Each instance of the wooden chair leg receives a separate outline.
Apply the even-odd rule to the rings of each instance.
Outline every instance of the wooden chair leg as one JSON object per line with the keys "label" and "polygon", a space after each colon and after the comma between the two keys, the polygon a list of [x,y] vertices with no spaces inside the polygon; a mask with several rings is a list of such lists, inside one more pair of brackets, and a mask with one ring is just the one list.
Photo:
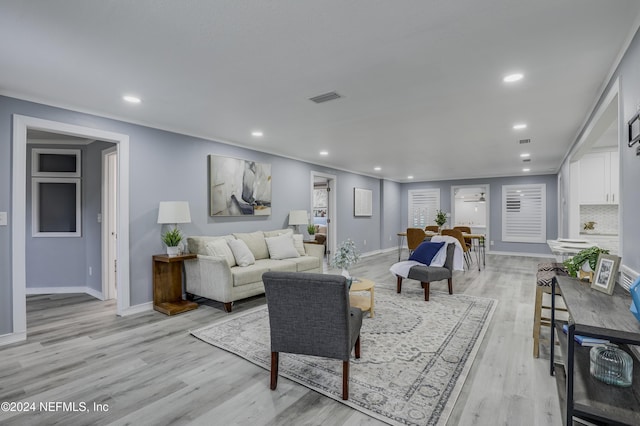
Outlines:
{"label": "wooden chair leg", "polygon": [[232,302],[225,302],[224,304],[223,302],[225,312],[230,313],[232,310]]}
{"label": "wooden chair leg", "polygon": [[355,355],[356,359],[359,359],[360,357],[360,335],[359,335],[356,341],[355,346]]}
{"label": "wooden chair leg", "polygon": [[348,361],[343,361],[343,392],[342,399],[344,400],[348,400],[348,396],[349,390],[348,391],[349,373],[349,361],[347,360]]}
{"label": "wooden chair leg", "polygon": [[533,338],[533,354],[534,358],[539,358],[539,343],[541,327],[542,304],[543,292],[541,286],[536,286],[536,294],[534,310]]}
{"label": "wooden chair leg", "polygon": [[448,286],[449,294],[453,294],[452,287],[452,278],[449,278],[448,281]]}
{"label": "wooden chair leg", "polygon": [[403,278],[401,276],[397,276],[397,293],[401,293],[401,289]]}
{"label": "wooden chair leg", "polygon": [[275,390],[277,386],[278,372],[279,357],[279,353],[277,352],[271,352],[271,377],[270,388],[271,390]]}
{"label": "wooden chair leg", "polygon": [[421,284],[424,290],[424,297],[425,301],[429,301],[430,283],[428,282],[421,282]]}

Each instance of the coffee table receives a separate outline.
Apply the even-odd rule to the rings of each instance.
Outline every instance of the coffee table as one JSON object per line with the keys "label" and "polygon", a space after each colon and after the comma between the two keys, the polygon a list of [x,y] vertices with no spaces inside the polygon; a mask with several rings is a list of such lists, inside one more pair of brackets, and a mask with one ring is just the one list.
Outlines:
{"label": "coffee table", "polygon": [[[374,282],[365,278],[355,278],[358,280],[353,282],[350,288],[350,306],[360,308],[363,312],[368,311],[370,315],[370,319],[374,317]],[[369,294],[368,296],[360,294],[352,294],[356,292],[360,293],[368,290]]]}

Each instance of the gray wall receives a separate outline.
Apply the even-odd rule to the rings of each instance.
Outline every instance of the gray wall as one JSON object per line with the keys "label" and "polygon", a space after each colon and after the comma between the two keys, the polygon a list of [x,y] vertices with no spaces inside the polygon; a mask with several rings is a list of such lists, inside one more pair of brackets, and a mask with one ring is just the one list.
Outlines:
{"label": "gray wall", "polygon": [[[608,83],[603,95],[606,96],[616,79],[620,79],[620,89],[621,109],[619,113],[623,130],[620,143],[620,208],[621,220],[619,233],[622,241],[622,263],[640,273],[640,256],[637,251],[640,246],[640,221],[638,221],[638,213],[640,209],[640,198],[637,186],[640,181],[640,156],[635,155],[637,144],[632,148],[627,147],[628,135],[627,123],[637,111],[640,104],[640,32],[635,35],[631,44],[625,53],[617,69]],[[586,128],[592,123],[593,115],[586,124],[576,141],[579,141]],[[562,168],[568,177],[568,165],[566,161]],[[595,112],[604,100],[600,99]],[[569,212],[565,210],[565,217]]]}
{"label": "gray wall", "polygon": [[546,243],[515,243],[502,241],[502,185],[527,184],[533,184],[542,183],[546,184],[546,200],[547,214],[546,219],[547,239],[557,239],[557,175],[535,175],[533,176],[521,176],[443,181],[410,183],[402,185],[401,217],[402,221],[402,229],[406,229],[408,221],[408,191],[413,189],[440,188],[441,209],[446,212],[451,212],[451,187],[461,185],[481,185],[488,184],[490,189],[489,198],[490,205],[489,232],[488,240],[495,244],[487,248],[492,251],[523,253],[551,254]]}
{"label": "gray wall", "polygon": [[397,233],[403,229],[401,217],[402,191],[402,184],[386,180],[380,181],[381,203],[381,229],[380,233],[381,239],[381,249],[396,247],[398,244]]}

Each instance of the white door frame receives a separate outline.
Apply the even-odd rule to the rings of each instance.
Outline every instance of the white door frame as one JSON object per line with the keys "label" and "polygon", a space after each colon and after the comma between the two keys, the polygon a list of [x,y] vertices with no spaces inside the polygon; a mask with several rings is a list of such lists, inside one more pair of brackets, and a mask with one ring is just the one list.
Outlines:
{"label": "white door frame", "polygon": [[46,131],[90,139],[97,139],[117,144],[118,156],[118,236],[118,258],[121,260],[117,278],[120,288],[117,298],[117,314],[121,315],[130,305],[129,252],[129,136],[127,135],[37,118],[13,114],[12,161],[12,306],[13,314],[12,333],[16,340],[26,340],[26,199],[27,129]]}
{"label": "white door frame", "polygon": [[117,294],[115,286],[116,278],[113,273],[115,266],[112,261],[115,263],[117,259],[117,246],[114,251],[114,241],[110,233],[115,232],[117,237],[117,228],[112,230],[111,222],[115,221],[117,227],[117,214],[113,217],[112,210],[113,204],[117,205],[116,199],[114,199],[114,192],[117,197],[117,187],[113,186],[114,179],[111,160],[114,159],[116,168],[117,168],[117,147],[102,150],[102,202],[101,213],[102,253],[102,292],[104,300],[110,300],[115,298]]}
{"label": "white door frame", "polygon": [[310,209],[312,215],[313,213],[313,201],[314,179],[316,176],[328,179],[329,196],[329,203],[328,216],[330,220],[330,224],[328,227],[328,233],[327,237],[329,241],[329,245],[328,249],[331,257],[336,252],[337,244],[337,226],[338,222],[337,217],[337,176],[335,175],[315,171],[311,171],[310,180],[310,189],[309,193],[311,194]]}
{"label": "white door frame", "polygon": [[451,205],[452,215],[451,219],[453,223],[450,224],[451,227],[455,226],[455,193],[456,189],[467,188],[484,188],[485,196],[485,206],[486,222],[485,245],[485,251],[490,251],[490,245],[487,244],[487,241],[490,240],[490,224],[491,220],[490,211],[490,184],[486,183],[480,183],[476,184],[460,185],[455,185],[451,186]]}

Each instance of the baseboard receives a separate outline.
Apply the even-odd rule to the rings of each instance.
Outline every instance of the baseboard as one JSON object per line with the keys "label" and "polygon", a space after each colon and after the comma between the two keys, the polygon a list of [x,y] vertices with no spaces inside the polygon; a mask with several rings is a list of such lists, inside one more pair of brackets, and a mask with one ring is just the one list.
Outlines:
{"label": "baseboard", "polygon": [[26,295],[51,294],[63,294],[80,293],[84,293],[96,298],[100,300],[104,300],[102,292],[91,288],[86,286],[79,286],[75,287],[26,287]]}
{"label": "baseboard", "polygon": [[118,316],[127,316],[147,312],[153,310],[153,302],[149,302],[131,306],[117,313]]}
{"label": "baseboard", "polygon": [[491,251],[489,251],[488,250],[486,254],[496,255],[515,256],[535,257],[538,258],[551,258],[555,259],[554,255],[550,254],[538,253],[514,252]]}
{"label": "baseboard", "polygon": [[363,253],[360,254],[360,258],[361,256],[362,258],[371,256],[383,253],[383,251],[381,250],[376,250],[372,251]]}
{"label": "baseboard", "polygon": [[25,341],[27,337],[25,332],[20,332],[16,333],[9,333],[11,334],[0,335],[0,346],[3,346],[11,344]]}

